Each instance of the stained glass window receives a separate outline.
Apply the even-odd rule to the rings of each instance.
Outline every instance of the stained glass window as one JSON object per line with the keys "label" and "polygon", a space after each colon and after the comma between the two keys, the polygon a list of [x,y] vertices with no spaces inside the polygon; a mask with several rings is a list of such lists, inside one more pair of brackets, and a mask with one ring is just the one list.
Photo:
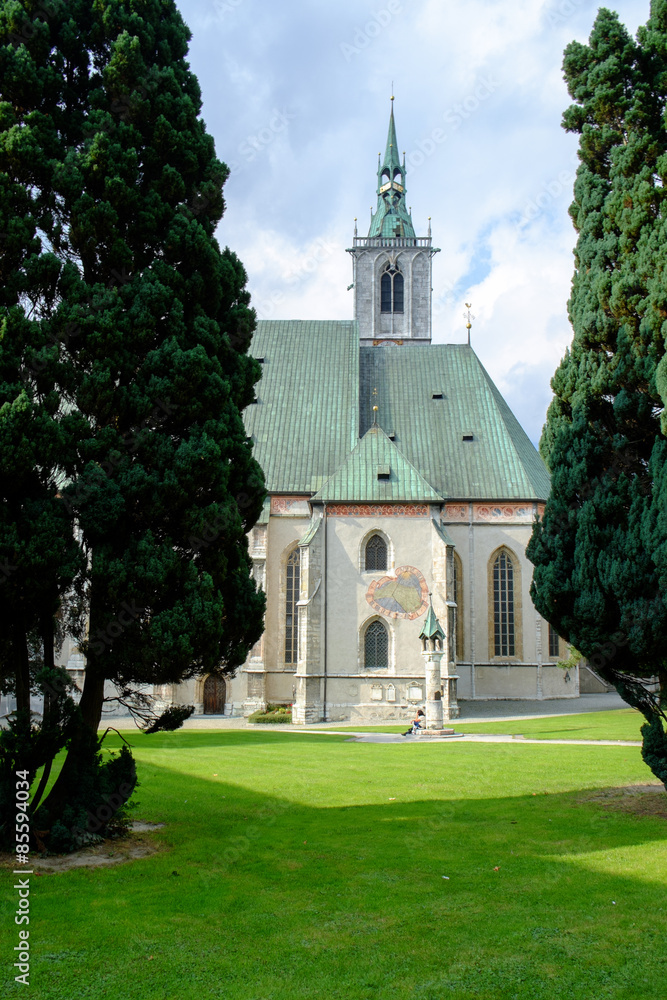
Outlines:
{"label": "stained glass window", "polygon": [[462,568],[462,564],[459,556],[454,552],[453,563],[453,597],[456,604],[456,659],[462,661],[464,657],[463,587]]}
{"label": "stained glass window", "polygon": [[551,624],[549,624],[549,657],[559,657],[559,636]]}
{"label": "stained glass window", "polygon": [[404,309],[404,280],[402,274],[396,273],[393,280],[393,313],[403,313]]}
{"label": "stained glass window", "polygon": [[386,543],[382,537],[378,535],[372,535],[366,544],[365,555],[365,570],[387,570],[387,547]]}
{"label": "stained glass window", "polygon": [[383,623],[379,621],[374,621],[368,627],[365,634],[365,656],[364,660],[366,668],[385,669],[388,667],[388,635],[387,630]]}
{"label": "stained glass window", "polygon": [[381,312],[386,313],[403,313],[404,309],[404,279],[397,266],[388,264],[381,278]]}
{"label": "stained glass window", "polygon": [[300,552],[297,546],[288,557],[286,569],[286,595],[285,618],[285,664],[294,664],[298,663],[298,610],[297,603],[299,599],[300,585]]}
{"label": "stained glass window", "polygon": [[510,657],[515,655],[514,587],[514,571],[512,562],[508,554],[502,550],[496,559],[493,568],[494,637],[494,656]]}
{"label": "stained glass window", "polygon": [[390,313],[392,310],[392,285],[390,273],[386,272],[382,274],[381,283],[381,312],[386,313],[384,312]]}

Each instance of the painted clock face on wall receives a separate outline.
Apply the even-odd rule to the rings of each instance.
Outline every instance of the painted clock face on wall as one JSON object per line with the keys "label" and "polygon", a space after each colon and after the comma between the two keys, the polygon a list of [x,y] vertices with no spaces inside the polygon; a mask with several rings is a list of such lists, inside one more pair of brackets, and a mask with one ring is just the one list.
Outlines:
{"label": "painted clock face on wall", "polygon": [[367,601],[376,612],[390,618],[414,619],[424,614],[428,606],[428,588],[425,578],[419,570],[411,566],[402,566],[395,571],[395,575],[389,575],[372,582],[366,594]]}

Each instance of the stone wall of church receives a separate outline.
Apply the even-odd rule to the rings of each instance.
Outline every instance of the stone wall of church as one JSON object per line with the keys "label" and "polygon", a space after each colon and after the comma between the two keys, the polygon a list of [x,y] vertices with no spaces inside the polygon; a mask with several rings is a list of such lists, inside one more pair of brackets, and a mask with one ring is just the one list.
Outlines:
{"label": "stone wall of church", "polygon": [[[389,248],[377,247],[357,252],[355,276],[355,317],[358,323],[361,343],[370,346],[375,341],[384,339],[413,340],[426,343],[431,339],[431,262],[429,250],[417,247],[403,247]],[[400,313],[381,313],[381,275],[390,260],[398,265],[404,278],[404,311]]]}
{"label": "stone wall of church", "polygon": [[375,285],[374,275],[377,252],[372,250],[366,250],[355,255],[355,284],[354,288],[355,302],[354,314],[359,326],[359,333],[361,340],[371,343],[375,335],[373,308]]}
{"label": "stone wall of church", "polygon": [[[446,546],[434,529],[432,519],[440,517],[440,508],[418,505],[388,508],[385,517],[374,508],[351,504],[329,505],[329,514],[315,533],[307,501],[287,498],[275,504],[268,528],[266,629],[263,645],[264,694],[266,701],[303,704],[304,722],[317,721],[326,706],[327,719],[358,722],[408,718],[424,698],[424,669],[419,639],[430,590],[440,622],[446,625]],[[578,671],[567,674],[548,656],[548,626],[536,613],[529,595],[532,567],[524,552],[532,530],[533,504],[490,507],[474,503],[445,508],[445,526],[462,564],[463,656],[457,667],[460,698],[552,698],[578,695]],[[516,638],[515,656],[501,658],[494,652],[492,571],[494,559],[502,549],[513,558]],[[285,662],[285,589],[287,558],[308,532],[309,543],[302,551],[299,664]],[[365,666],[365,630],[374,621],[381,621],[388,633],[387,669]],[[414,602],[415,581],[420,581],[422,604],[402,610],[383,600],[384,588],[403,572]],[[365,570],[365,545],[372,533],[379,533],[388,546],[388,571]],[[241,714],[250,675],[244,670],[233,683],[243,693],[233,698],[234,714]]]}
{"label": "stone wall of church", "polygon": [[421,338],[426,337],[430,340],[431,336],[432,266],[430,252],[425,250],[413,256],[411,263],[412,276],[411,315],[412,336]]}
{"label": "stone wall of church", "polygon": [[[532,531],[533,505],[506,504],[493,507],[477,504],[460,505],[459,521],[448,520],[447,527],[462,563],[463,577],[463,659],[457,666],[459,677],[459,698],[464,699],[495,699],[579,697],[578,671],[565,671],[555,665],[559,657],[549,657],[548,624],[538,615],[530,598],[530,587],[533,568],[525,553]],[[514,607],[516,634],[515,655],[502,657],[495,655],[493,627],[493,563],[500,550],[508,551],[514,559]],[[560,656],[567,656],[566,651],[561,647]],[[456,513],[456,508],[448,508],[449,514]]]}

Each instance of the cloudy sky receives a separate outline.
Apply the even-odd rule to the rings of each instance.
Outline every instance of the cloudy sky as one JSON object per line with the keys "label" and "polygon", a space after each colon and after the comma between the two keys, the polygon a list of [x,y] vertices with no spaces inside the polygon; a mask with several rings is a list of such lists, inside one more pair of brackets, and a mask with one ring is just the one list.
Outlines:
{"label": "cloudy sky", "polygon": [[[465,341],[464,302],[472,302],[474,348],[534,442],[538,442],[551,394],[549,380],[572,336],[566,314],[576,237],[567,213],[576,166],[576,138],[560,129],[561,114],[570,102],[561,75],[562,51],[571,39],[587,40],[599,5],[591,0],[343,0],[333,4],[310,0],[176,0],[192,32],[190,59],[203,91],[203,115],[220,156],[233,170],[226,186],[227,210],[217,236],[239,254],[248,272],[254,304],[261,319],[343,319],[352,318],[351,261],[346,252],[357,216],[360,236],[367,233],[371,205],[375,205],[377,154],[385,146],[392,85],[399,145],[408,155],[407,191],[417,235],[425,235],[430,215],[435,246],[442,248],[434,260],[434,342]],[[649,0],[618,0],[612,6],[632,34],[649,16]]]}

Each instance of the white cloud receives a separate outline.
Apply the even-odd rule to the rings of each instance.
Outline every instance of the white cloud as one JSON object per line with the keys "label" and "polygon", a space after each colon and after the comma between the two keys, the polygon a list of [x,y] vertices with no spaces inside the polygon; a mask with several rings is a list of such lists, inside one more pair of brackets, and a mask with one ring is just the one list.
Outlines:
{"label": "white cloud", "polygon": [[[193,31],[190,60],[202,88],[205,118],[220,156],[236,166],[226,188],[227,212],[218,234],[244,261],[258,312],[267,318],[347,318],[352,316],[351,265],[344,250],[351,240],[355,215],[364,234],[375,193],[377,154],[384,146],[393,79],[399,144],[412,156],[406,185],[416,227],[423,234],[431,215],[434,241],[443,250],[434,260],[434,326],[437,341],[464,340],[463,302],[473,301],[475,349],[533,440],[537,441],[550,397],[549,380],[571,336],[566,314],[576,237],[567,214],[576,164],[576,139],[560,129],[561,114],[570,102],[560,73],[564,46],[574,38],[586,42],[597,11],[597,0],[390,0],[341,0],[333,7],[306,0],[288,0],[278,6],[266,0],[180,0],[179,7]],[[648,0],[621,0],[613,5],[632,34],[649,16]],[[287,116],[284,128],[273,128],[278,112]]]}

